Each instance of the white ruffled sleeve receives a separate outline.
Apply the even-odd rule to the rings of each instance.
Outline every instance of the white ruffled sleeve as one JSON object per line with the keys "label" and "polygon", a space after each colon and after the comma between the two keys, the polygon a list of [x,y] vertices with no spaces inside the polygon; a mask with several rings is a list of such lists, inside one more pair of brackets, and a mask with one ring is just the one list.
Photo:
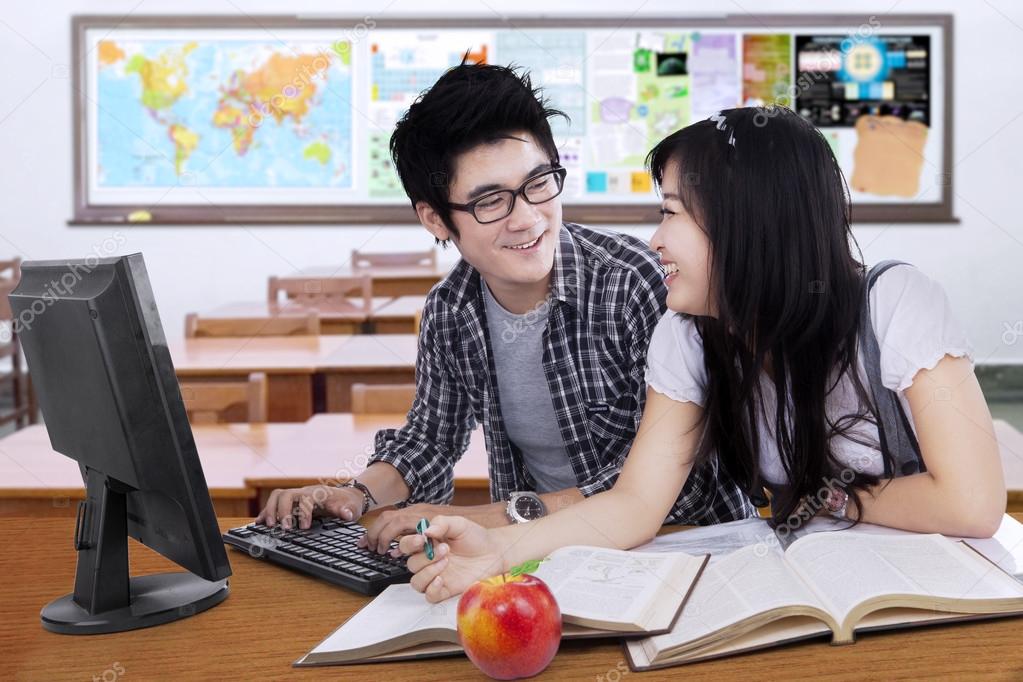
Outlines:
{"label": "white ruffled sleeve", "polygon": [[921,370],[934,368],[944,356],[967,357],[973,363],[973,349],[962,325],[952,312],[950,302],[942,286],[914,267],[899,264],[888,270],[878,278],[871,292],[871,318],[880,348],[882,381],[887,388],[902,392],[912,385],[915,376]]}
{"label": "white ruffled sleeve", "polygon": [[701,338],[692,319],[683,317],[677,313],[669,310],[658,323],[652,334],[648,349],[646,373],[646,382],[650,388],[678,402],[693,402],[703,407],[706,390],[706,376]]}

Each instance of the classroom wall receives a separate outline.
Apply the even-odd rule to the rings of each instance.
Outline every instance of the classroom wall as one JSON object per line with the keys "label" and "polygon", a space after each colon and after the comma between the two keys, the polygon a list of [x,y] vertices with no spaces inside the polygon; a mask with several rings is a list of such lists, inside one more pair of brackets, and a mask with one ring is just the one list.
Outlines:
{"label": "classroom wall", "polygon": [[[65,224],[72,211],[72,112],[70,80],[70,17],[75,14],[272,13],[330,13],[380,18],[395,15],[466,16],[555,14],[548,0],[435,0],[427,4],[410,0],[383,2],[254,2],[250,0],[118,0],[114,1],[50,0],[32,3],[4,3],[0,17],[0,259],[17,254],[26,259],[70,258],[143,251],[169,338],[181,335],[185,313],[229,302],[263,297],[268,274],[284,274],[303,266],[345,262],[352,248],[383,250],[426,248],[433,242],[422,228],[406,226],[323,227],[243,226],[221,227],[71,227]],[[1020,181],[1023,177],[1023,94],[1018,68],[1018,46],[1023,40],[1023,7],[1009,0],[972,3],[936,0],[883,0],[872,8],[860,1],[770,1],[751,3],[726,2],[713,6],[725,12],[862,12],[876,15],[883,26],[885,13],[953,12],[955,16],[955,210],[962,224],[856,226],[856,235],[869,263],[894,257],[915,263],[946,287],[955,309],[972,336],[978,362],[1023,363],[1023,290],[1018,268],[1023,259],[1023,233],[1019,218]],[[592,14],[598,6],[615,15],[695,14],[710,9],[712,3],[687,0],[654,0],[599,4],[586,0],[560,0],[556,14]],[[652,233],[651,225],[623,228],[645,238]],[[452,248],[441,259],[452,260],[458,256]]]}

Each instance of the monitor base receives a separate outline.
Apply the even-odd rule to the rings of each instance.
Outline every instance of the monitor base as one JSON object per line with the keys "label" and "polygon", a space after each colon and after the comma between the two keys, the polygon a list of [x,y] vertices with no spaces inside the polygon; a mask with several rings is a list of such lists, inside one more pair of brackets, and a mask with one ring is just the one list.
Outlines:
{"label": "monitor base", "polygon": [[172,572],[130,578],[130,602],[128,606],[91,614],[75,602],[73,594],[68,594],[53,601],[43,608],[40,616],[44,629],[57,633],[82,635],[110,633],[150,627],[174,621],[199,613],[219,604],[228,596],[229,591],[227,579],[211,582],[187,572]]}

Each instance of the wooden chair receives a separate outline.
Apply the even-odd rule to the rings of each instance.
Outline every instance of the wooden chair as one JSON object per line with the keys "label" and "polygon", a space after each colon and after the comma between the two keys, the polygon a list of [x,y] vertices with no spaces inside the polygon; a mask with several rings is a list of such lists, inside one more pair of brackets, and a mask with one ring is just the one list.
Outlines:
{"label": "wooden chair", "polygon": [[414,316],[414,326],[413,330],[415,335],[417,336],[420,334],[423,310],[421,309],[415,311]]}
{"label": "wooden chair", "polygon": [[326,306],[341,310],[350,309],[354,312],[362,312],[369,316],[373,306],[372,279],[368,274],[350,277],[270,277],[268,284],[268,299],[271,304],[280,304],[279,296],[283,293],[286,300],[311,308]]}
{"label": "wooden chair", "polygon": [[19,256],[9,260],[0,260],[0,279],[9,280],[16,283],[20,281],[22,260]]}
{"label": "wooden chair", "polygon": [[268,384],[266,373],[251,373],[246,381],[198,381],[180,380],[179,385],[188,418],[192,424],[232,422],[265,423],[268,417]]}
{"label": "wooden chair", "polygon": [[9,270],[18,279],[0,278],[0,386],[10,385],[11,390],[10,409],[0,409],[0,426],[12,423],[18,428],[38,422],[38,404],[27,366],[22,358],[22,352],[17,334],[17,327],[8,296],[16,287],[20,278],[20,257],[9,261],[0,261],[0,273]]}
{"label": "wooden chair", "polygon": [[406,413],[411,409],[415,394],[415,384],[385,384],[371,385],[356,383],[351,388],[352,414],[389,414]]}
{"label": "wooden chair", "polygon": [[185,320],[185,334],[186,338],[205,337],[235,337],[319,335],[321,327],[319,316],[314,310],[305,315],[281,315],[270,317],[240,318],[201,318],[195,313],[187,314]]}
{"label": "wooden chair", "polygon": [[437,264],[437,256],[436,249],[418,252],[376,253],[364,252],[354,249],[352,252],[351,261],[353,269],[376,267],[421,267],[425,269],[435,269]]}

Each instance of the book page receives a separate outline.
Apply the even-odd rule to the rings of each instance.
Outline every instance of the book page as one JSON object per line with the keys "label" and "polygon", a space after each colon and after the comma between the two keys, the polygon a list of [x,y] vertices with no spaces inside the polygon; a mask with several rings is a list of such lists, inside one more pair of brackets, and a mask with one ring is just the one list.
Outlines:
{"label": "book page", "polygon": [[[1023,525],[1009,514],[1004,514],[999,528],[992,538],[961,538],[953,536],[944,536],[954,540],[962,540],[1023,584]],[[918,534],[907,531],[862,522],[852,526],[849,521],[836,519],[828,516],[818,516],[791,534],[797,538],[817,532],[844,532],[862,534],[897,536],[912,536]]]}
{"label": "book page", "polygon": [[842,623],[854,607],[867,599],[892,594],[905,594],[948,599],[988,599],[1023,597],[1023,587],[974,552],[940,535],[912,535],[890,536],[838,532],[812,534],[798,540],[786,552],[787,560],[807,581],[828,605],[831,614]]}
{"label": "book page", "polygon": [[437,604],[431,604],[408,583],[390,585],[365,607],[359,611],[310,651],[309,656],[330,652],[356,651],[370,646],[404,637],[411,633],[434,629],[451,630],[450,641],[456,641],[458,595]]}
{"label": "book page", "polygon": [[[628,623],[638,620],[658,597],[677,599],[680,603],[686,594],[674,588],[669,578],[672,570],[687,559],[698,561],[703,559],[681,555],[651,554],[589,547],[573,546],[559,549],[542,562],[534,574],[548,584],[559,604],[562,614],[596,621]],[[663,590],[671,590],[670,597],[664,597]]]}
{"label": "book page", "polygon": [[652,659],[659,652],[689,643],[736,624],[760,613],[788,606],[807,606],[823,610],[821,603],[812,592],[789,568],[779,550],[763,551],[754,546],[734,552],[707,566],[697,582],[689,599],[671,632],[641,640]]}
{"label": "book page", "polygon": [[636,552],[659,553],[683,552],[692,555],[710,554],[712,564],[722,557],[743,548],[759,545],[769,548],[779,547],[779,541],[765,519],[751,518],[731,522],[691,528],[681,531],[659,535],[650,542],[635,548]]}
{"label": "book page", "polygon": [[998,530],[993,537],[980,539],[976,538],[969,538],[964,541],[985,556],[1018,581],[1023,582],[1023,525],[1006,513]]}

